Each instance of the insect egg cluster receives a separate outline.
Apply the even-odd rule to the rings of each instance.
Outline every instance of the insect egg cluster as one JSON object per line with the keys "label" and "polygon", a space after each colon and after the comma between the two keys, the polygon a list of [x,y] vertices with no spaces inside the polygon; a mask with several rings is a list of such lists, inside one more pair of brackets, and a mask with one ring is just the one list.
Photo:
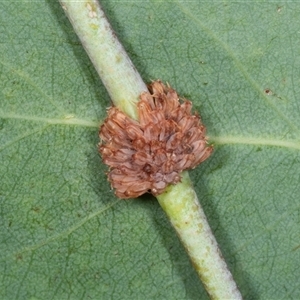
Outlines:
{"label": "insect egg cluster", "polygon": [[104,163],[109,166],[108,178],[118,198],[133,198],[149,192],[156,196],[162,193],[168,184],[177,184],[181,179],[180,173],[184,170],[195,167],[209,157],[212,151],[212,146],[208,146],[205,135],[205,128],[201,122],[199,115],[191,113],[192,103],[187,100],[180,100],[175,90],[159,81],[154,81],[149,86],[149,92],[145,92],[140,96],[140,100],[137,105],[139,122],[128,117],[116,107],[111,107],[108,111],[108,115],[100,129],[99,135],[101,139],[99,149]]}

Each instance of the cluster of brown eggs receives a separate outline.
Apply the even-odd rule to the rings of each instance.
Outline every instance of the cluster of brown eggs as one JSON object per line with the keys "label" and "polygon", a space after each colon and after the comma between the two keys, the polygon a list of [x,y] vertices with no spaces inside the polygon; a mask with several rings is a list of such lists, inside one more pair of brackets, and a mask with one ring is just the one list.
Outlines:
{"label": "cluster of brown eggs", "polygon": [[108,111],[108,116],[102,125],[99,133],[101,140],[99,148],[103,160],[109,167],[108,178],[118,198],[133,198],[149,192],[156,196],[162,193],[167,185],[178,183],[181,178],[180,173],[184,170],[195,167],[209,157],[212,151],[212,146],[207,146],[205,135],[205,128],[202,124],[199,116],[191,113],[192,103],[187,100],[180,101],[176,91],[158,80],[149,85],[149,91],[142,94],[137,105],[139,122],[132,119],[115,107],[111,107]]}

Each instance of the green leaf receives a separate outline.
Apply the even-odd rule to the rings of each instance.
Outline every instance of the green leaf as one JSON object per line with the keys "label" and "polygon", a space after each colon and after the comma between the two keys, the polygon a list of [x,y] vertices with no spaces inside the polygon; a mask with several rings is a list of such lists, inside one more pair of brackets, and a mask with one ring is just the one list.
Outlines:
{"label": "green leaf", "polygon": [[[110,103],[106,92],[58,3],[44,0],[39,2],[17,1],[1,1],[0,80],[1,84],[0,105],[0,246],[0,299],[207,299],[206,294],[180,243],[155,199],[149,196],[129,201],[117,201],[104,176],[106,169],[97,153],[98,127]],[[195,108],[199,111],[215,149],[213,156],[191,173],[200,200],[224,256],[245,299],[299,299],[300,224],[299,183],[300,155],[300,106],[299,5],[295,2],[189,2],[171,1],[133,2],[103,1],[103,6],[116,32],[145,81],[158,78],[168,82],[184,96],[193,101]]]}

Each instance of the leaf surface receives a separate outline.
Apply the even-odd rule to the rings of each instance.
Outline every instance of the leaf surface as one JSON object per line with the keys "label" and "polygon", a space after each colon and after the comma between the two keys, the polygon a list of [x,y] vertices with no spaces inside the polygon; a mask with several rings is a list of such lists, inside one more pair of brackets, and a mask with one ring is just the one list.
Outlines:
{"label": "leaf surface", "polygon": [[[208,299],[179,241],[155,199],[147,195],[138,200],[120,201],[115,198],[104,175],[106,169],[97,153],[98,127],[110,103],[108,96],[88,58],[58,3],[51,1],[29,2],[25,1],[11,2],[5,1],[1,3],[0,84],[0,180],[0,299]],[[145,81],[159,78],[171,84],[183,96],[193,101],[195,109],[199,111],[215,149],[212,157],[191,173],[197,193],[224,256],[245,299],[299,299],[300,255],[299,153],[300,147],[300,107],[299,4],[291,2],[265,2],[162,2],[158,1],[134,2],[103,1],[103,7],[116,32]]]}

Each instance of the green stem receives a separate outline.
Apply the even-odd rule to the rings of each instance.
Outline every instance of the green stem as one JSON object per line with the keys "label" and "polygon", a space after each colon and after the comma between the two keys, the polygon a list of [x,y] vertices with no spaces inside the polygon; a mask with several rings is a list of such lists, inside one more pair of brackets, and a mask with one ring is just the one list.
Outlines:
{"label": "green stem", "polygon": [[[146,86],[113,32],[97,0],[91,0],[75,2],[74,0],[59,0],[80,39],[115,105],[134,119],[138,119],[136,105],[142,92],[147,91]],[[229,299],[233,300],[242,298],[222,256],[193,188],[187,172],[183,172],[181,183],[167,187],[165,192],[156,198],[172,223],[207,291],[212,299]]]}
{"label": "green stem", "polygon": [[120,42],[118,40],[104,14],[98,2],[94,0],[81,1],[67,0],[59,0],[82,43],[110,96],[115,105],[132,118],[138,119],[136,104],[139,100],[139,96],[143,92],[148,90],[140,75],[135,68]]}
{"label": "green stem", "polygon": [[211,299],[241,299],[242,297],[222,256],[214,236],[210,228],[202,208],[199,203],[197,196],[193,188],[192,183],[187,172],[183,172],[181,183],[174,186],[170,186],[166,188],[165,192],[157,197],[158,201],[165,212],[176,231],[189,256]]}

